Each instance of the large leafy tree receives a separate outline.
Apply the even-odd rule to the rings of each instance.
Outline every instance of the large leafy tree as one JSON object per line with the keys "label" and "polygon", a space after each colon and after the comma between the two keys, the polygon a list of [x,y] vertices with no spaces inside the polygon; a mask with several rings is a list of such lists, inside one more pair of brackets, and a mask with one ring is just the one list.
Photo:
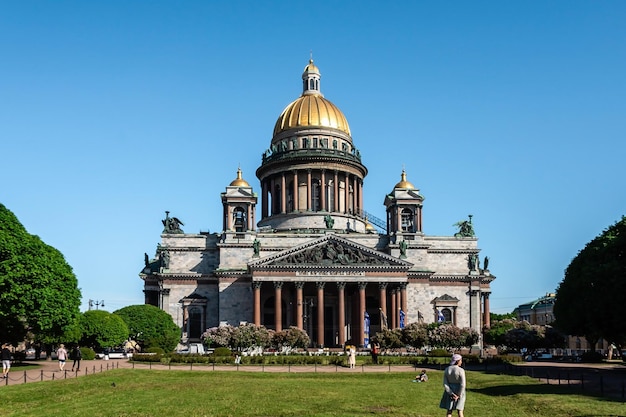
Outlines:
{"label": "large leafy tree", "polygon": [[553,310],[558,328],[568,334],[586,337],[589,342],[594,343],[600,338],[622,345],[626,342],[626,304],[623,300],[623,296],[626,292],[626,216],[621,219],[591,241],[579,252],[566,269],[564,279],[559,285]]}
{"label": "large leafy tree", "polygon": [[114,312],[114,313],[122,318],[128,327],[129,333],[127,337],[136,341],[144,348],[159,347],[168,352],[173,351],[176,347],[180,340],[181,330],[174,322],[172,318],[169,314],[155,306],[154,305],[134,305],[125,307]]}
{"label": "large leafy tree", "polygon": [[97,350],[104,348],[114,347],[122,345],[127,339],[129,334],[128,327],[124,321],[119,315],[113,314],[103,310],[91,310],[83,313],[81,319],[82,335],[81,344]]}
{"label": "large leafy tree", "polygon": [[63,341],[64,336],[78,318],[81,295],[76,277],[60,252],[56,249],[46,244],[37,236],[29,234],[13,213],[0,203],[0,338],[15,343],[22,341],[29,330],[38,340],[48,343]]}

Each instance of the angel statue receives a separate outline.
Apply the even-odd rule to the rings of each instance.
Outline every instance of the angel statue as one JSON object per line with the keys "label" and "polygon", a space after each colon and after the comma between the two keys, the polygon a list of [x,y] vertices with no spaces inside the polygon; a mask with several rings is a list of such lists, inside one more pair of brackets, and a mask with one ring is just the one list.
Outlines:
{"label": "angel statue", "polygon": [[459,221],[453,225],[459,228],[458,232],[453,235],[456,237],[474,237],[475,235],[472,223],[472,219],[473,215],[469,215],[469,220],[467,220]]}
{"label": "angel statue", "polygon": [[166,211],[166,218],[162,221],[164,228],[162,234],[180,234],[184,233],[180,226],[184,225],[178,218],[174,217],[169,217],[169,211]]}

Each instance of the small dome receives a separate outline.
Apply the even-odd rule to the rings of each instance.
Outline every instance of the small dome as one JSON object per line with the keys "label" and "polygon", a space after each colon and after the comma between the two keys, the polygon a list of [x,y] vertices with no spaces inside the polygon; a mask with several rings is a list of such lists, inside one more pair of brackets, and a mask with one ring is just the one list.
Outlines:
{"label": "small dome", "polygon": [[314,72],[318,74],[320,73],[320,72],[317,66],[313,64],[313,59],[310,59],[308,64],[304,69],[304,73]]}
{"label": "small dome", "polygon": [[372,233],[376,232],[376,228],[366,219],[365,231],[368,233]]}
{"label": "small dome", "polygon": [[242,178],[242,172],[240,168],[238,168],[237,174],[237,178],[230,183],[230,186],[237,187],[250,187],[249,183]]}
{"label": "small dome", "polygon": [[410,182],[406,180],[406,173],[404,169],[403,170],[401,176],[401,181],[397,183],[394,187],[394,189],[415,189],[415,186]]}
{"label": "small dome", "polygon": [[311,59],[308,64],[304,69],[302,76],[303,86],[303,91],[301,96],[286,107],[278,118],[273,133],[274,137],[278,134],[285,131],[296,128],[330,128],[339,130],[350,136],[350,129],[346,118],[339,108],[325,98],[321,92],[320,85],[321,75],[318,68]]}

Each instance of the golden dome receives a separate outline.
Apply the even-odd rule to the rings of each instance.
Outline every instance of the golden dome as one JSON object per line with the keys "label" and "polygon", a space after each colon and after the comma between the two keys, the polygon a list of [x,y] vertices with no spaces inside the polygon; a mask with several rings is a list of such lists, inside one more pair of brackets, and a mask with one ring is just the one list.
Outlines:
{"label": "golden dome", "polygon": [[279,117],[275,125],[274,132],[274,136],[281,132],[294,128],[303,127],[322,127],[338,129],[350,135],[350,129],[347,120],[342,112],[331,102],[320,95],[315,95],[309,94],[300,97],[288,105]]}
{"label": "golden dome", "polygon": [[311,127],[330,128],[337,129],[349,135],[351,135],[348,123],[343,113],[331,102],[324,98],[320,90],[320,82],[321,76],[318,67],[314,65],[312,58],[304,69],[302,76],[303,84],[303,91],[301,96],[286,107],[281,114],[276,122],[273,134],[275,136],[280,133],[295,128],[307,128]]}
{"label": "golden dome", "polygon": [[415,189],[414,185],[406,180],[406,173],[403,169],[401,176],[401,181],[397,183],[394,187],[394,189]]}
{"label": "golden dome", "polygon": [[311,72],[320,73],[318,67],[313,63],[313,59],[310,59],[308,64],[304,69],[304,73]]}
{"label": "golden dome", "polygon": [[242,172],[240,168],[238,168],[237,174],[237,178],[230,183],[230,186],[239,187],[250,187],[249,183],[242,178]]}
{"label": "golden dome", "polygon": [[366,232],[376,232],[376,230],[374,226],[366,219],[366,223],[365,228]]}

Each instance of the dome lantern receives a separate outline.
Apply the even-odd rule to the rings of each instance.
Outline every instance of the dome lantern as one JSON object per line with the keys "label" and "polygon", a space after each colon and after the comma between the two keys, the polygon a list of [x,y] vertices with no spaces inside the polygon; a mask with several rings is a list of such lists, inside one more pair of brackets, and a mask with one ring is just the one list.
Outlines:
{"label": "dome lantern", "polygon": [[321,75],[318,68],[313,64],[313,59],[309,59],[309,64],[305,67],[302,75],[303,85],[303,95],[309,95],[311,94],[322,95],[320,91],[320,83]]}

